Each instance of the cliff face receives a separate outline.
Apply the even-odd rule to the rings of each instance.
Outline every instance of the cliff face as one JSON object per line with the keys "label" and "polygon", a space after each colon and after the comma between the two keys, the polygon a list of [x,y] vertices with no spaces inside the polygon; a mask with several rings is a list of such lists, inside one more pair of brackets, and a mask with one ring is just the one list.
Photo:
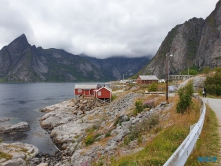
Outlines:
{"label": "cliff face", "polygon": [[173,28],[168,34],[162,43],[156,54],[149,64],[144,67],[139,73],[146,74],[154,74],[161,78],[165,76],[166,66],[166,53],[173,54],[173,57],[169,57],[169,64],[170,68],[169,73],[172,74],[177,74],[186,69],[194,66],[199,69],[203,69],[207,66],[213,68],[221,65],[220,51],[221,47],[221,38],[220,34],[221,28],[221,1],[219,1],[216,6],[216,8],[206,20],[199,18],[194,18],[189,20],[184,23]]}
{"label": "cliff face", "polygon": [[221,28],[221,1],[219,1],[216,6],[215,10],[206,18],[202,31],[199,47],[197,54],[197,58],[195,59],[194,60],[194,64],[195,64],[200,68],[206,68],[204,67],[209,66],[212,68],[216,67],[221,66],[221,34],[220,36]]}
{"label": "cliff face", "polygon": [[[131,58],[124,58],[124,62],[123,60],[122,63],[115,63],[117,58],[112,58],[112,60],[107,60],[107,65],[103,65],[104,60],[100,60],[98,59],[94,61],[92,58],[85,57],[68,53],[66,51],[52,48],[53,49],[44,49],[40,47],[31,46],[28,42],[26,37],[24,34],[19,37],[13,41],[7,46],[3,47],[0,51],[0,82],[62,82],[73,81],[77,82],[82,81],[105,81],[109,80],[118,79],[122,77],[126,70],[123,70],[126,64],[128,72],[130,70],[131,73],[135,73],[148,63],[149,59],[145,57],[141,58],[134,58],[132,61]],[[142,63],[142,65],[139,65],[134,68],[132,64],[135,63],[134,62],[138,64]]]}

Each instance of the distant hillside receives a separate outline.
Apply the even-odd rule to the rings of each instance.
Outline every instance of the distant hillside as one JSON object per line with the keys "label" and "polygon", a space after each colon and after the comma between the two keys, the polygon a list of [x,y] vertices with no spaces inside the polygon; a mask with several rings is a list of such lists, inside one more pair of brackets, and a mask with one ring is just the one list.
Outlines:
{"label": "distant hillside", "polygon": [[126,78],[130,77],[135,74],[144,66],[149,62],[149,59],[146,57],[133,58],[119,57],[113,57],[105,59],[100,59],[89,57],[86,58],[101,71],[102,71],[104,75],[110,79],[122,79],[124,73],[124,78]]}
{"label": "distant hillside", "polygon": [[221,65],[221,19],[221,1],[218,1],[215,9],[205,20],[201,18],[193,18],[180,25],[175,26],[168,34],[162,43],[158,51],[149,64],[146,65],[140,72],[142,75],[147,73],[156,75],[160,78],[165,76],[166,66],[166,54],[168,53],[173,54],[173,57],[170,57],[170,74],[177,74],[185,70],[189,67],[198,70],[203,69],[208,66],[212,69]]}
{"label": "distant hillside", "polygon": [[8,46],[4,46],[0,51],[0,82],[71,82],[94,81],[102,81],[115,80],[120,78],[124,74],[133,74],[135,73],[148,63],[149,59],[145,57],[143,58],[120,58],[98,59],[80,56],[71,54],[63,50],[53,48],[49,49],[44,49],[41,47],[36,48],[35,46],[31,46],[28,42],[26,36],[23,34],[10,43]]}

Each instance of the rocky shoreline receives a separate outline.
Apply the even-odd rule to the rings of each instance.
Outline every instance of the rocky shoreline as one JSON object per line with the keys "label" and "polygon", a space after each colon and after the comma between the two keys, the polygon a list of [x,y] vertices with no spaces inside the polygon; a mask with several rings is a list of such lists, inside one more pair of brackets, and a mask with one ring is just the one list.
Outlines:
{"label": "rocky shoreline", "polygon": [[[94,98],[79,98],[70,100],[40,109],[40,111],[47,113],[39,120],[42,128],[46,130],[50,135],[51,139],[58,148],[58,151],[53,155],[38,153],[27,160],[28,166],[35,166],[44,164],[48,166],[89,166],[91,162],[98,160],[103,157],[109,158],[117,153],[126,154],[142,150],[142,148],[137,146],[136,140],[130,143],[130,149],[119,149],[118,147],[122,142],[125,136],[130,133],[130,128],[155,115],[159,115],[162,110],[165,110],[165,105],[160,105],[148,111],[143,111],[135,116],[128,115],[134,108],[134,104],[137,99],[142,98],[144,94],[132,92],[117,96],[117,99],[110,103],[108,103],[98,100],[95,101]],[[11,125],[10,130],[1,128],[1,131],[15,131]],[[90,143],[91,135],[94,140]],[[5,162],[0,161],[0,165]],[[28,129],[27,124],[24,128]],[[144,138],[144,140],[151,139],[149,138]],[[23,163],[20,160],[16,162]],[[154,137],[151,134],[150,137]],[[24,125],[24,123],[19,123]],[[12,161],[10,160],[6,162]]]}
{"label": "rocky shoreline", "polygon": [[[111,156],[115,155],[117,147],[121,143],[123,139],[130,131],[130,127],[135,125],[141,122],[146,119],[150,118],[165,109],[165,106],[160,105],[157,107],[149,111],[145,111],[140,113],[136,116],[129,116],[127,115],[134,106],[135,100],[143,97],[143,94],[131,92],[124,95],[118,97],[117,99],[110,103],[97,103],[101,101],[94,101],[94,99],[84,98],[80,98],[77,100],[69,100],[52,106],[46,107],[40,111],[48,112],[40,120],[40,124],[42,128],[48,131],[52,140],[60,150],[63,156],[68,156],[69,160],[70,159],[68,164],[76,166],[81,165],[89,166],[91,162],[95,161],[102,156]],[[97,137],[93,139],[94,143],[87,145],[87,141],[92,135]],[[93,103],[97,106],[92,109],[88,109],[89,105],[91,108],[92,104]],[[120,120],[120,124],[116,124],[116,119]],[[141,150],[139,147],[135,150]]]}

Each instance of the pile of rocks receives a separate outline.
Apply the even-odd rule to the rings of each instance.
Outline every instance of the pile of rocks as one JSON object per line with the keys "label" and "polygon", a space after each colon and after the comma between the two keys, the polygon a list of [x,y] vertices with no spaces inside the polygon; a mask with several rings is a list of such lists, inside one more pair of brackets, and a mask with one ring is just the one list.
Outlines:
{"label": "pile of rocks", "polygon": [[12,157],[10,158],[12,159],[8,160],[5,158],[1,158],[0,161],[0,165],[3,166],[13,165],[14,166],[26,166],[26,162],[28,161],[37,155],[39,151],[38,152],[38,148],[33,145],[24,143],[17,142],[15,143],[11,143],[9,144],[5,143],[1,143],[0,146],[0,152],[4,153]]}
{"label": "pile of rocks", "polygon": [[87,97],[79,96],[78,98],[66,101],[50,106],[48,106],[39,110],[39,111],[44,112],[49,112],[59,110],[68,111],[72,111],[73,114],[82,114],[93,109],[97,107],[101,107],[109,105],[109,101],[105,101],[97,99],[93,97]]}

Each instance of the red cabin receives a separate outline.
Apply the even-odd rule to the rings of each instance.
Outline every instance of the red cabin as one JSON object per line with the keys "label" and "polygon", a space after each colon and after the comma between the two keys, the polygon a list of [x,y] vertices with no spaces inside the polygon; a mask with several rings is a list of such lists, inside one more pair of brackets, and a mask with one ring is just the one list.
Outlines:
{"label": "red cabin", "polygon": [[111,98],[112,91],[111,88],[104,86],[105,87],[101,87],[101,88],[94,91],[95,93],[94,92],[94,97],[100,99],[106,99],[104,100],[108,99],[112,99]]}
{"label": "red cabin", "polygon": [[84,84],[76,84],[74,90],[74,94],[77,95],[92,96],[94,96],[94,92],[97,88],[97,85],[91,84],[86,85]]}

